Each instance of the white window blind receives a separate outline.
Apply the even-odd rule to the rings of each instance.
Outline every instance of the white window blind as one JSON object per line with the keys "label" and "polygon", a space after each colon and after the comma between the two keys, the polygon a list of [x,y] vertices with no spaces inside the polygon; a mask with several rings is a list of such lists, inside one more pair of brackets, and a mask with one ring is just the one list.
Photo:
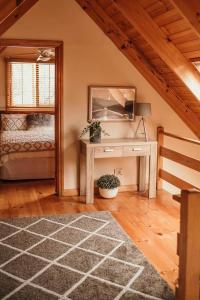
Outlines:
{"label": "white window blind", "polygon": [[39,80],[39,101],[40,105],[45,106],[53,106],[55,101],[55,65],[53,64],[39,64],[37,65],[39,69],[38,71],[39,77],[38,82]]}
{"label": "white window blind", "polygon": [[55,103],[55,64],[51,63],[40,63],[18,62],[8,62],[8,99],[7,103],[9,107],[54,107]]}

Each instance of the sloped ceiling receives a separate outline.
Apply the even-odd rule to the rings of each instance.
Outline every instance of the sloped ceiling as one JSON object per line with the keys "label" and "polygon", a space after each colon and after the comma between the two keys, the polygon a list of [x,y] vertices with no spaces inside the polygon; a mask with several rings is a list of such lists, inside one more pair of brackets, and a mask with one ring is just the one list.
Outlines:
{"label": "sloped ceiling", "polygon": [[[113,42],[118,48],[142,74],[181,118],[196,135],[200,139],[200,74],[191,62],[200,60],[200,0],[139,0],[135,1],[129,0],[75,0],[81,7],[96,23]],[[39,0],[0,0],[0,36],[11,26]],[[0,51],[2,51],[2,46],[0,43]]]}
{"label": "sloped ceiling", "polygon": [[[194,19],[194,13],[197,17],[197,5],[200,13],[200,1],[198,5],[198,0],[139,0],[135,1],[127,0],[75,0],[82,8],[96,23],[115,44],[119,49],[143,75],[167,102],[198,137],[200,139],[200,74],[191,62],[200,59],[200,35],[198,35],[198,29]],[[186,15],[187,9],[181,10],[181,2],[193,5],[190,11],[190,20]],[[195,2],[195,5],[191,4]]]}

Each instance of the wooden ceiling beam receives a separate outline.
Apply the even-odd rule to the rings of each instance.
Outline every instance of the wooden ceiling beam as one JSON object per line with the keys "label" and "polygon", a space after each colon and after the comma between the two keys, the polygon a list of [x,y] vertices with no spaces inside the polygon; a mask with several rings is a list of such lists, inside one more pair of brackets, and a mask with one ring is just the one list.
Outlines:
{"label": "wooden ceiling beam", "polygon": [[189,23],[189,25],[195,32],[198,36],[199,38],[200,36],[200,1],[198,0],[170,0],[174,6],[178,9],[179,12],[185,20],[185,21]]}
{"label": "wooden ceiling beam", "polygon": [[0,36],[5,32],[16,22],[30,9],[32,8],[32,6],[39,0],[25,0],[21,2],[20,2],[18,6],[5,17],[0,23]]}
{"label": "wooden ceiling beam", "polygon": [[3,46],[1,47],[0,48],[0,54],[7,48]]}
{"label": "wooden ceiling beam", "polygon": [[136,29],[143,37],[154,50],[162,59],[168,66],[182,81],[198,100],[200,100],[200,75],[194,67],[183,55],[175,46],[169,39],[166,35],[153,20],[140,4],[140,0],[135,1],[119,0],[113,0],[116,6],[124,16]]}
{"label": "wooden ceiling beam", "polygon": [[82,8],[95,22],[103,31],[113,42],[118,48],[138,70],[155,89],[165,100],[196,135],[200,138],[200,120],[195,114],[173,90],[163,78],[155,69],[141,52],[137,48],[134,44],[120,29],[116,24],[106,13],[99,5],[96,0],[75,0]]}
{"label": "wooden ceiling beam", "polygon": [[0,0],[0,22],[6,17],[15,9],[17,5],[16,4],[16,0]]}

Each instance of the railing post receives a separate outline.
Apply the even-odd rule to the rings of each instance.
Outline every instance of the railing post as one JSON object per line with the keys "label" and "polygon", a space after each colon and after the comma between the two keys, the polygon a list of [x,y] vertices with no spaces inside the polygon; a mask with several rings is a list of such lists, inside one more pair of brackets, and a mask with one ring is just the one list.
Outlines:
{"label": "railing post", "polygon": [[182,191],[181,198],[181,206],[180,229],[180,233],[178,245],[179,261],[179,276],[177,292],[177,300],[199,300],[200,294],[200,229],[200,193],[196,191]]}
{"label": "railing post", "polygon": [[164,143],[164,128],[162,127],[158,127],[157,130],[157,144],[158,150],[157,148],[158,152],[157,150],[158,155],[157,162],[157,189],[162,189],[162,180],[159,175],[159,170],[163,168],[163,160],[160,154],[160,150]]}

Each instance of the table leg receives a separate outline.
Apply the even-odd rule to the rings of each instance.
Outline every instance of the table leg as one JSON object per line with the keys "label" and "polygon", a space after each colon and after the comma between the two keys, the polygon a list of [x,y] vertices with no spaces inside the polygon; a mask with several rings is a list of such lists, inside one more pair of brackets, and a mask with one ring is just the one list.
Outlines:
{"label": "table leg", "polygon": [[146,164],[147,166],[146,160],[146,156],[140,156],[139,159],[139,190],[140,192],[144,192],[146,187]]}
{"label": "table leg", "polygon": [[157,145],[155,144],[151,144],[150,162],[149,173],[149,198],[153,198],[156,197],[156,181],[157,163]]}
{"label": "table leg", "polygon": [[90,204],[94,203],[94,149],[88,147],[86,154],[86,204]]}
{"label": "table leg", "polygon": [[80,194],[81,196],[86,195],[86,159],[84,155],[82,153],[80,156]]}

